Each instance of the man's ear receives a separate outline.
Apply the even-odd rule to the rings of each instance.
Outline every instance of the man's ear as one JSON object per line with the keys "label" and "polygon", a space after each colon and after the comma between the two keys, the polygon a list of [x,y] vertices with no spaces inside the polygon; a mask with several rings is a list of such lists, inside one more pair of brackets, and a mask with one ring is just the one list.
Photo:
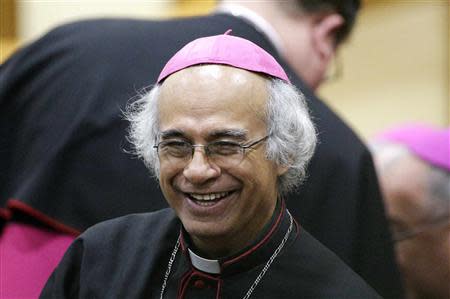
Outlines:
{"label": "man's ear", "polygon": [[344,20],[342,16],[336,13],[332,13],[315,17],[313,31],[313,46],[319,56],[320,60],[327,64],[333,57],[335,53],[336,46],[335,41],[335,35],[337,30],[344,24]]}
{"label": "man's ear", "polygon": [[284,174],[289,168],[288,166],[279,165],[275,166],[277,167],[277,175],[280,176]]}

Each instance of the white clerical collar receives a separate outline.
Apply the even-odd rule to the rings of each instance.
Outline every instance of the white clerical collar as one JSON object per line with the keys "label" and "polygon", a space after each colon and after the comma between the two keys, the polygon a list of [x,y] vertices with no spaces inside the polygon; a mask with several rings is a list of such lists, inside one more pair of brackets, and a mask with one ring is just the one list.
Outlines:
{"label": "white clerical collar", "polygon": [[217,7],[216,12],[223,13],[227,13],[239,18],[245,19],[250,23],[258,30],[265,34],[270,41],[271,41],[278,52],[282,57],[284,54],[284,44],[279,34],[269,22],[261,16],[255,12],[243,6],[235,4],[221,4]]}
{"label": "white clerical collar", "polygon": [[204,272],[214,274],[220,274],[221,272],[220,265],[218,260],[212,260],[203,258],[197,255],[192,251],[188,248],[189,255],[193,266],[197,269]]}

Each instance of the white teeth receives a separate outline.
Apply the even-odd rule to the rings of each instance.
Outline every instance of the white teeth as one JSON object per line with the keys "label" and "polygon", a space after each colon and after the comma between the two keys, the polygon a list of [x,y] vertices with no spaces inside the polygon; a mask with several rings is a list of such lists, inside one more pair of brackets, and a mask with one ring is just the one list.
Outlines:
{"label": "white teeth", "polygon": [[196,200],[201,201],[210,201],[220,199],[224,197],[229,193],[227,192],[221,192],[219,193],[200,194],[190,193],[189,195]]}

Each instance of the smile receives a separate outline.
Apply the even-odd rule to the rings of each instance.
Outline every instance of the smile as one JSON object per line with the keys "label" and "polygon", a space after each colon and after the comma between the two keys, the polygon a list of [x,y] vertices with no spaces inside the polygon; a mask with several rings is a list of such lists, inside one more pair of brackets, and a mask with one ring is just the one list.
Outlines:
{"label": "smile", "polygon": [[217,193],[200,194],[196,193],[188,193],[189,198],[194,201],[198,204],[203,206],[207,206],[212,205],[218,201],[232,193],[233,192],[219,192]]}

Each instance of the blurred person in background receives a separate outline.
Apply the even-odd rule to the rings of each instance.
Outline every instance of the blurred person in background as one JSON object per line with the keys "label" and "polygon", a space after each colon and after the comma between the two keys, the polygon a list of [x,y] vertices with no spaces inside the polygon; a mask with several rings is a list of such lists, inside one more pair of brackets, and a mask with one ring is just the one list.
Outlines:
{"label": "blurred person in background", "polygon": [[[131,213],[153,211],[167,206],[156,183],[151,181],[143,165],[125,153],[129,146],[126,139],[126,123],[121,117],[121,112],[131,97],[155,80],[164,62],[184,44],[198,37],[220,34],[231,28],[234,35],[249,39],[273,55],[286,71],[292,83],[304,93],[319,135],[320,143],[308,169],[309,176],[302,187],[286,196],[290,211],[308,231],[339,256],[385,298],[402,298],[402,292],[390,236],[371,156],[368,150],[350,128],[313,93],[325,79],[327,70],[338,48],[348,36],[355,22],[361,3],[356,0],[291,1],[222,1],[214,13],[207,16],[159,21],[123,19],[103,19],[78,22],[59,27],[19,51],[0,67],[0,141],[2,170],[0,174],[0,202],[4,208],[2,213],[5,224],[3,240],[10,240],[11,229],[24,230],[18,224],[41,228],[60,235],[48,237],[73,237],[97,222]],[[21,257],[28,256],[30,251],[21,251],[17,245],[5,252]],[[33,231],[20,241],[33,239]],[[25,279],[18,272],[16,281]],[[21,268],[16,264],[10,264],[16,269]],[[48,268],[54,267],[54,263],[48,263]]]}
{"label": "blurred person in background", "polygon": [[378,172],[394,240],[398,264],[402,273],[408,298],[415,299],[446,299],[450,298],[450,183],[450,128],[439,128],[427,125],[416,124],[397,127],[382,133],[372,144],[376,166]]}

